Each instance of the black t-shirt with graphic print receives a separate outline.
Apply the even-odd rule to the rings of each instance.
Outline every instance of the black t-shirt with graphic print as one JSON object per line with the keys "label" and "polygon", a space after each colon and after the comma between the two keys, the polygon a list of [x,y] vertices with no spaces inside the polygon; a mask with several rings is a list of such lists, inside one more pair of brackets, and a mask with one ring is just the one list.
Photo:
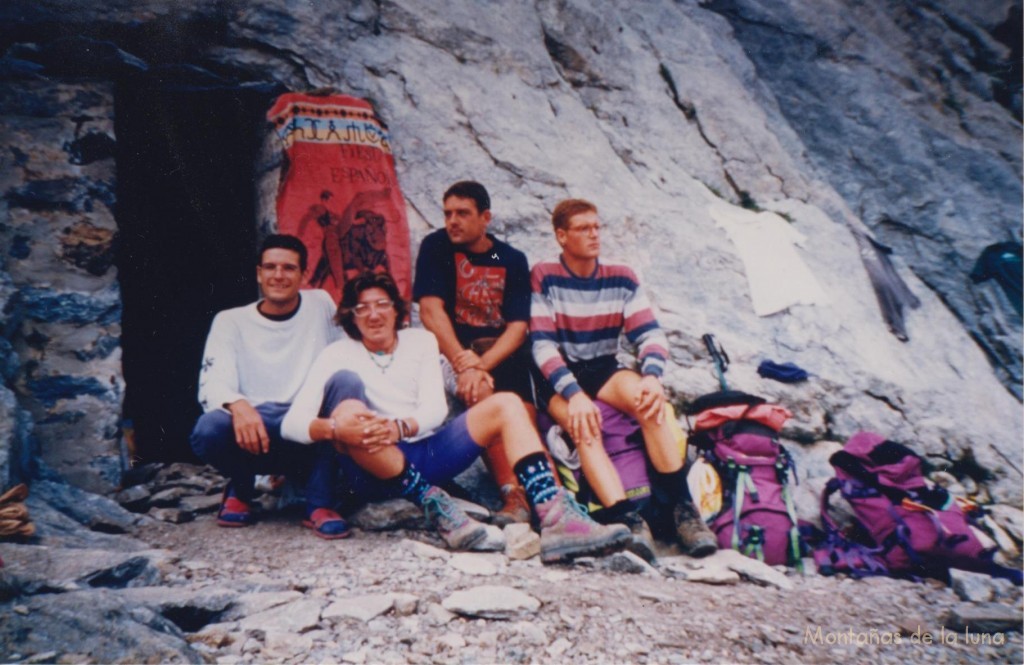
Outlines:
{"label": "black t-shirt with graphic print", "polygon": [[474,254],[456,246],[451,242],[445,230],[441,229],[428,235],[422,242],[417,259],[413,295],[415,301],[425,296],[441,297],[461,345],[468,346],[475,338],[500,336],[509,321],[529,321],[530,305],[530,288],[528,264],[525,254],[488,234],[493,246],[486,252]]}

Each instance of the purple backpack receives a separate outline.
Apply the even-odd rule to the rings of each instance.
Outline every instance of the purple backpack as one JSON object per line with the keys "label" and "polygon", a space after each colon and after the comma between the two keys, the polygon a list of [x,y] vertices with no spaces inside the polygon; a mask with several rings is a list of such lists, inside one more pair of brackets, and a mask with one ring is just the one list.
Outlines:
{"label": "purple backpack", "polygon": [[[904,445],[886,440],[882,435],[860,431],[849,439],[842,450],[832,455],[830,462],[836,470],[836,476],[826,486],[822,499],[822,519],[827,541],[814,552],[822,573],[849,572],[856,574],[905,574],[927,576],[943,576],[950,567],[998,575],[998,568],[992,561],[994,549],[986,548],[971,530],[970,523],[973,514],[980,513],[980,508],[972,503],[954,498],[941,488],[928,486],[923,476],[921,458]],[[838,490],[857,516],[851,528],[842,533],[829,513],[829,497]]]}
{"label": "purple backpack", "polygon": [[795,468],[791,457],[778,440],[778,431],[773,427],[745,418],[743,414],[763,403],[763,399],[734,391],[725,391],[704,396],[691,405],[688,415],[698,415],[703,411],[739,403],[749,406],[737,418],[707,429],[691,430],[690,440],[720,475],[723,494],[721,511],[707,522],[717,536],[719,547],[734,549],[772,565],[786,564],[801,568],[802,543],[789,481],[791,477],[795,480]]}

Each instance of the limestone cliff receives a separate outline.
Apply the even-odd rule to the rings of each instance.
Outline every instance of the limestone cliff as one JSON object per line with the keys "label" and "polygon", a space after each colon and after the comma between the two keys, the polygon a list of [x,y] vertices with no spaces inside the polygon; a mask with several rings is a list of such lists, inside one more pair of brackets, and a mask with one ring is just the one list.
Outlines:
{"label": "limestone cliff", "polygon": [[[885,1],[817,2],[751,0],[464,2],[437,3],[411,0],[336,3],[287,0],[81,3],[68,0],[15,0],[2,7],[5,91],[50,78],[83,76],[44,60],[56,38],[78,34],[117,45],[103,72],[84,75],[102,79],[161,55],[249,81],[270,81],[292,90],[326,87],[368,98],[389,125],[415,242],[442,223],[439,195],[454,179],[473,178],[486,184],[494,198],[495,230],[535,261],[555,255],[548,214],[559,199],[577,195],[597,202],[606,226],[605,253],[640,270],[674,346],[667,382],[680,402],[717,387],[699,336],[713,331],[732,355],[731,385],[786,403],[797,414],[787,435],[802,442],[840,441],[858,429],[871,429],[911,443],[938,464],[984,485],[994,501],[1021,504],[1021,321],[995,283],[973,284],[967,275],[982,248],[996,242],[1021,240],[1020,2]],[[795,305],[768,317],[755,315],[744,263],[719,219],[756,210],[777,212],[805,239],[798,252],[823,289],[828,304]],[[906,342],[889,332],[863,264],[855,233],[892,247],[894,266],[922,305],[905,313]],[[6,162],[5,195],[0,214],[4,269],[23,294],[48,279],[23,267],[32,258],[10,251],[15,226],[32,227],[12,193],[37,177],[16,163]],[[812,373],[812,380],[791,388],[759,378],[754,369],[763,358],[797,363]],[[3,326],[23,364],[33,352],[25,326]],[[26,402],[25,368],[6,379]],[[151,48],[156,38],[180,44],[172,55]],[[26,230],[37,249],[58,242]],[[810,465],[820,464],[822,454],[807,446]]]}

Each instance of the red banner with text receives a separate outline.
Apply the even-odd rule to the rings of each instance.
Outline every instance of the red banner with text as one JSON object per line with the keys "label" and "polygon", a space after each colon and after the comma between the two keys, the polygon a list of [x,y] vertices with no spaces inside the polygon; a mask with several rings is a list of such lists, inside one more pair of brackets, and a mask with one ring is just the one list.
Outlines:
{"label": "red banner with text", "polygon": [[391,273],[404,297],[411,296],[411,265],[409,232],[404,200],[398,185],[387,127],[377,116],[369,102],[352,96],[285,93],[277,99],[267,115],[282,142],[285,156],[277,199],[278,231],[300,237],[309,250],[309,268],[304,286],[326,289],[339,301],[344,282],[365,270]]}

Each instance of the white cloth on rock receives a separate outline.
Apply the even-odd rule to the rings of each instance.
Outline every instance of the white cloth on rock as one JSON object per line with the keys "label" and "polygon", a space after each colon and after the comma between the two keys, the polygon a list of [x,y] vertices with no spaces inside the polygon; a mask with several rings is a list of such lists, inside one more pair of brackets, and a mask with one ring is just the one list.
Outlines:
{"label": "white cloth on rock", "polygon": [[829,304],[830,300],[812,272],[798,253],[796,246],[802,244],[806,238],[781,216],[767,211],[755,212],[726,203],[715,203],[709,207],[709,213],[717,225],[725,230],[744,264],[755,313],[759,316],[769,316],[795,305]]}

